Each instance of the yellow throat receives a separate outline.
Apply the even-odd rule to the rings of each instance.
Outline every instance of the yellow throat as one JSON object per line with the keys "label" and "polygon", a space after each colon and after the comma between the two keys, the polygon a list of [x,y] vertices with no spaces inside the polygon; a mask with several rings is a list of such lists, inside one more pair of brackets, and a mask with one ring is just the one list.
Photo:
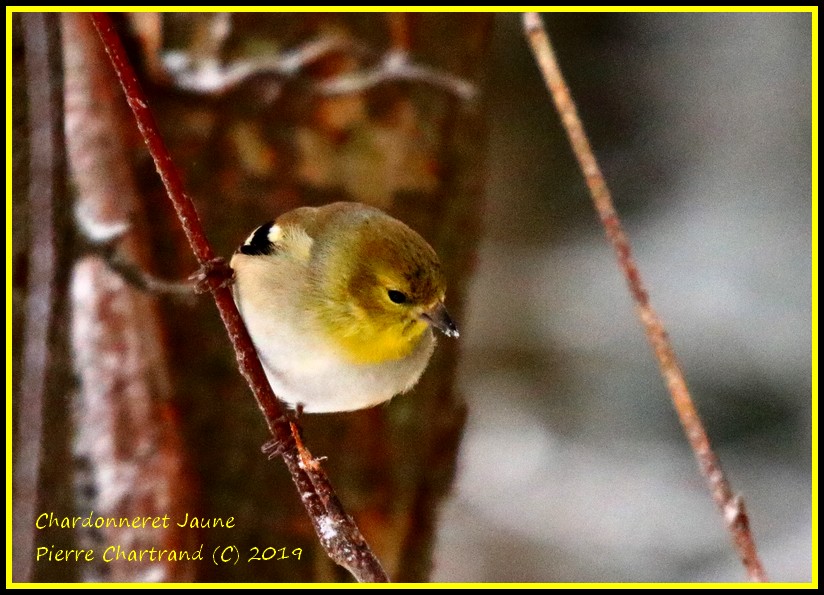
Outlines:
{"label": "yellow throat", "polygon": [[344,328],[338,327],[332,333],[333,340],[347,359],[354,363],[359,364],[379,363],[401,359],[411,354],[418,345],[428,326],[424,321],[414,320],[405,323],[401,322],[384,327],[366,319],[360,319]]}

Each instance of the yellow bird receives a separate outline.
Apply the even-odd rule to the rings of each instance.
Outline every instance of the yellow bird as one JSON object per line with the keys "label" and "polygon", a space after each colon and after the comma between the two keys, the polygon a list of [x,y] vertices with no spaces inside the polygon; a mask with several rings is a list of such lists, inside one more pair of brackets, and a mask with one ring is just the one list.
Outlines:
{"label": "yellow bird", "polygon": [[426,366],[436,345],[432,327],[453,338],[460,334],[444,306],[446,285],[436,253],[422,237],[406,225],[375,208],[357,203],[339,202],[320,207],[301,207],[255,229],[233,256],[230,264],[235,273],[233,296],[253,340],[275,394],[289,405],[309,413],[349,411],[374,406],[414,387]]}

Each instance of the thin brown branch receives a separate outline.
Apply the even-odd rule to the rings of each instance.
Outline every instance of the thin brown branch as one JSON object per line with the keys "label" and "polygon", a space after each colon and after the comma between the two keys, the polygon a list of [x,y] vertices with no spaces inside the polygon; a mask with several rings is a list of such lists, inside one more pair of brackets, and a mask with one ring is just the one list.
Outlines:
{"label": "thin brown branch", "polygon": [[32,581],[34,573],[35,516],[42,499],[38,487],[43,459],[44,413],[54,356],[52,346],[58,299],[59,250],[67,248],[59,245],[57,216],[63,196],[64,173],[62,93],[62,79],[60,75],[60,41],[58,15],[30,12],[21,18],[24,40],[29,132],[28,244],[28,270],[22,364],[19,388],[19,414],[16,421],[19,439],[15,449],[17,455],[14,467],[13,562],[13,580],[24,582]]}
{"label": "thin brown branch", "polygon": [[[193,202],[186,193],[182,181],[160,135],[146,97],[139,84],[111,19],[105,13],[92,13],[91,16],[119,78],[129,104],[192,249],[202,269],[208,271],[216,260],[214,252],[206,237]],[[301,467],[299,458],[294,448],[286,447],[281,454],[297,488],[317,534],[328,555],[362,582],[387,582],[388,578],[350,516],[341,510],[328,479],[323,471],[313,472],[311,479]],[[291,430],[284,410],[271,389],[246,328],[234,303],[230,289],[219,278],[207,275],[206,282],[210,288],[235,351],[240,370],[250,386],[272,435],[281,445],[292,445]]]}
{"label": "thin brown branch", "polygon": [[559,113],[574,153],[583,173],[597,212],[605,229],[607,237],[615,252],[635,303],[637,312],[656,357],[676,411],[714,499],[721,512],[750,580],[766,583],[767,577],[757,553],[742,498],[734,494],[721,468],[719,459],[711,448],[709,438],[686,386],[686,382],[662,322],[652,306],[631,252],[631,245],[616,212],[604,178],[590,145],[569,90],[563,77],[540,16],[536,13],[525,13],[523,21],[525,33],[539,66],[548,89]]}

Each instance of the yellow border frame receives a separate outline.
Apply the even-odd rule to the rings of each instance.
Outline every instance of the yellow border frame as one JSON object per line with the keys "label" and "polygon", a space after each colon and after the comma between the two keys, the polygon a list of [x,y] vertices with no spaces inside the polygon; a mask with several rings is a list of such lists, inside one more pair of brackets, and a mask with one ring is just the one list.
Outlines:
{"label": "yellow border frame", "polygon": [[[779,583],[755,584],[743,582],[729,583],[435,583],[421,584],[393,583],[386,585],[309,583],[194,583],[190,584],[160,583],[12,583],[12,433],[12,374],[6,373],[6,502],[7,520],[6,541],[7,547],[6,588],[40,588],[57,587],[82,589],[109,588],[226,588],[292,588],[298,586],[307,588],[402,588],[413,586],[420,588],[543,588],[550,586],[573,589],[603,587],[643,589],[656,588],[818,588],[818,367],[817,363],[818,351],[818,144],[818,7],[801,6],[783,7],[691,6],[669,7],[610,6],[520,7],[500,6],[496,7],[432,6],[383,7],[365,6],[357,7],[313,6],[304,7],[231,7],[232,12],[260,12],[277,10],[283,12],[373,12],[400,11],[423,12],[514,12],[540,10],[545,7],[545,12],[651,12],[662,13],[725,12],[746,13],[801,12],[810,13],[812,18],[812,247],[812,517],[812,581],[808,583]],[[12,329],[12,259],[12,181],[12,14],[16,12],[66,12],[65,7],[6,7],[6,82],[7,160],[6,249],[6,353],[7,370],[11,371]],[[70,8],[72,12],[85,12],[98,10],[140,12],[218,12],[216,7],[180,7],[85,6]]]}

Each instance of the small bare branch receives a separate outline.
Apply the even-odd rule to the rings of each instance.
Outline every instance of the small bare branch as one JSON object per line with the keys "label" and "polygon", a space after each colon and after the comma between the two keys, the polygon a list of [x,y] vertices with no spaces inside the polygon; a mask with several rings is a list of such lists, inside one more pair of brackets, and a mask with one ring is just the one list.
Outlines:
{"label": "small bare branch", "polygon": [[749,578],[753,581],[766,582],[767,577],[759,558],[741,497],[734,494],[721,468],[719,459],[711,448],[709,438],[687,388],[685,379],[660,318],[653,308],[632,255],[630,241],[621,224],[602,173],[590,145],[570,92],[563,77],[540,16],[536,13],[525,13],[523,19],[524,30],[551,96],[560,115],[574,153],[583,173],[597,212],[605,229],[606,235],[614,250],[636,305],[636,310],[655,354],[679,418],[718,508],[721,512]]}

